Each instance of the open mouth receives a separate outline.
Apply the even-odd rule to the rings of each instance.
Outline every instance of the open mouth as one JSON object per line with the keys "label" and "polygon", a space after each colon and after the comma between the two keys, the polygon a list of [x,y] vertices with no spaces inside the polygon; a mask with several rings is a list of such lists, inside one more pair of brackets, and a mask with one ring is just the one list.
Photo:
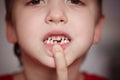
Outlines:
{"label": "open mouth", "polygon": [[68,38],[64,36],[53,36],[55,35],[49,37],[43,41],[45,44],[52,44],[50,45],[57,44],[61,44],[59,45],[70,43],[71,40]]}
{"label": "open mouth", "polygon": [[52,50],[52,48],[54,44],[58,44],[62,46],[61,47],[64,49],[70,44],[72,39],[71,38],[67,33],[59,31],[54,31],[50,32],[44,36],[43,41],[44,45],[49,49]]}

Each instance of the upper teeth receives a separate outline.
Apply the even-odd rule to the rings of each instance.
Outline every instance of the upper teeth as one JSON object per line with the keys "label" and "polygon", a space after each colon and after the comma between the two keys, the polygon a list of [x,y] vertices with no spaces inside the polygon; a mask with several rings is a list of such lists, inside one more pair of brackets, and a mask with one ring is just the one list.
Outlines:
{"label": "upper teeth", "polygon": [[52,37],[48,37],[45,41],[44,39],[44,43],[49,44],[54,44],[58,43],[63,44],[69,43],[70,41],[67,37],[61,36],[50,36]]}

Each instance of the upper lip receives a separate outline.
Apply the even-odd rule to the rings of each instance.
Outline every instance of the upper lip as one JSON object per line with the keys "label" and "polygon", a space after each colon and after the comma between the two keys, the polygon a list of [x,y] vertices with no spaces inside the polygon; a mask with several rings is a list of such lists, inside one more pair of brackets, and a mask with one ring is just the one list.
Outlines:
{"label": "upper lip", "polygon": [[43,36],[43,41],[47,39],[48,37],[53,36],[65,36],[66,37],[71,41],[72,38],[71,37],[69,34],[63,31],[57,30],[53,30],[51,31],[44,35],[46,36]]}

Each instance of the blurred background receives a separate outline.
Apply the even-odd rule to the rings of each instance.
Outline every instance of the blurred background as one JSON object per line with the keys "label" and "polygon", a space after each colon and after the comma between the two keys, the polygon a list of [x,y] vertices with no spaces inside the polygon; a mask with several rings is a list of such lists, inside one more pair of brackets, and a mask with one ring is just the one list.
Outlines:
{"label": "blurred background", "polygon": [[[103,27],[102,36],[101,42],[97,45],[94,45],[91,49],[87,57],[85,62],[82,67],[81,71],[85,71],[91,74],[94,74],[108,78],[111,78],[111,80],[120,80],[120,46],[120,0],[103,0],[103,12],[105,16],[105,22]],[[0,0],[0,75],[8,74],[12,73],[17,72],[22,69],[21,68],[19,65],[18,59],[15,56],[13,52],[13,45],[7,42],[6,36],[5,19],[4,20],[5,16],[4,1],[5,0]]]}

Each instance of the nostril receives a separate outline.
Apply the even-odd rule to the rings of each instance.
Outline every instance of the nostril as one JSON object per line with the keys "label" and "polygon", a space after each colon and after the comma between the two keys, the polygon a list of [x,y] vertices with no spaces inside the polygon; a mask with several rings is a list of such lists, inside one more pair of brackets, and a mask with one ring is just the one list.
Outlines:
{"label": "nostril", "polygon": [[50,13],[46,16],[45,21],[47,24],[53,23],[57,24],[60,23],[65,23],[66,25],[67,21],[67,16],[64,14],[60,12],[59,13],[57,12],[52,13],[54,12],[52,12]]}
{"label": "nostril", "polygon": [[60,22],[64,22],[64,20],[60,20]]}
{"label": "nostril", "polygon": [[65,21],[61,19],[60,21],[60,19],[56,20],[55,19],[52,19],[48,20],[48,24],[49,22],[52,23],[50,22],[56,23],[63,22]]}
{"label": "nostril", "polygon": [[48,20],[51,22],[53,22],[53,20]]}

